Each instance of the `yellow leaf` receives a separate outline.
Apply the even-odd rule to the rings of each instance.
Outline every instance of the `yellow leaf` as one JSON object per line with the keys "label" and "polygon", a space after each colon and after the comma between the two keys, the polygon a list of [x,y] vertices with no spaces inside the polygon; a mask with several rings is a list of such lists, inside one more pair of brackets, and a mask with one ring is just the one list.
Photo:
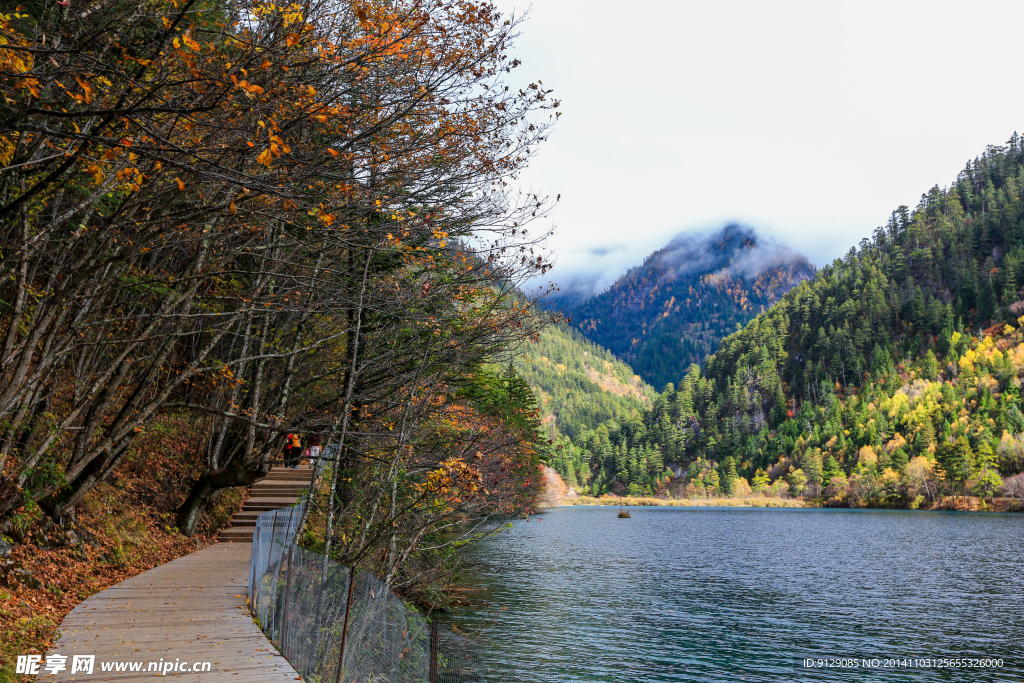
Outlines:
{"label": "yellow leaf", "polygon": [[201,48],[198,42],[194,40],[185,33],[182,37],[183,42],[190,48],[194,51],[199,52]]}
{"label": "yellow leaf", "polygon": [[269,168],[270,167],[273,156],[270,149],[265,149],[257,158],[257,162]]}
{"label": "yellow leaf", "polygon": [[174,47],[176,48],[180,48],[181,46],[181,41],[179,37],[175,37],[172,42]]}

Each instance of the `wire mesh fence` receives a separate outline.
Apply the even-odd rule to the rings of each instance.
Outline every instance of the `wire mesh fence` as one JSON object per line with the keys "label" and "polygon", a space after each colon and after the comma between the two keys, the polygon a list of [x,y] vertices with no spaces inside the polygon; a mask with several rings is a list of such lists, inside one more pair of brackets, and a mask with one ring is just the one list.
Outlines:
{"label": "wire mesh fence", "polygon": [[425,617],[405,603],[371,573],[352,569],[294,544],[303,510],[301,506],[265,512],[258,517],[254,538],[250,568],[249,600],[253,616],[259,626],[305,681],[313,683],[504,683],[518,680],[510,669],[498,670],[480,665],[479,644]]}

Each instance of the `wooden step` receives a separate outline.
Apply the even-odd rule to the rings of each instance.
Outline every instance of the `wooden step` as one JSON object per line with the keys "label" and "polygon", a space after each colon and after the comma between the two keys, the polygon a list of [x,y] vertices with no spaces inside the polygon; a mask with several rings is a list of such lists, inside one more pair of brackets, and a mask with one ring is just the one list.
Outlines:
{"label": "wooden step", "polygon": [[293,490],[289,489],[281,490],[271,490],[261,489],[252,491],[249,499],[278,499],[276,498],[297,500],[305,493],[305,489]]}
{"label": "wooden step", "polygon": [[254,496],[258,492],[264,492],[271,493],[276,492],[299,493],[303,492],[308,489],[308,485],[299,485],[291,483],[272,483],[264,481],[254,484],[250,490]]}
{"label": "wooden step", "polygon": [[298,501],[306,491],[302,490],[254,490],[253,494],[249,498],[250,501],[254,499],[261,501],[264,499],[286,499],[290,501]]}
{"label": "wooden step", "polygon": [[294,481],[308,484],[312,478],[312,470],[300,470],[284,469],[278,470],[273,470],[264,478],[260,481]]}
{"label": "wooden step", "polygon": [[218,538],[218,542],[236,542],[253,543],[254,528],[236,528],[232,527],[224,530],[219,533]]}
{"label": "wooden step", "polygon": [[241,511],[236,513],[232,516],[232,520],[256,520],[261,513],[257,511]]}
{"label": "wooden step", "polygon": [[277,466],[271,469],[266,477],[254,483],[250,488],[249,497],[244,504],[242,510],[234,514],[229,527],[221,531],[218,536],[218,541],[225,542],[251,543],[259,515],[265,512],[290,507],[296,504],[307,490],[312,481],[313,469],[305,465],[295,469]]}
{"label": "wooden step", "polygon": [[290,507],[296,503],[296,499],[279,499],[277,500],[247,501],[243,507],[243,511],[257,511],[261,512],[283,508]]}
{"label": "wooden step", "polygon": [[277,504],[278,507],[288,507],[297,503],[301,498],[301,494],[295,493],[293,494],[287,494],[257,495],[248,499],[242,509],[251,502],[255,502],[260,503],[268,501]]}
{"label": "wooden step", "polygon": [[253,483],[252,486],[296,486],[305,488],[309,486],[310,482],[309,480],[288,479],[278,479],[264,478]]}

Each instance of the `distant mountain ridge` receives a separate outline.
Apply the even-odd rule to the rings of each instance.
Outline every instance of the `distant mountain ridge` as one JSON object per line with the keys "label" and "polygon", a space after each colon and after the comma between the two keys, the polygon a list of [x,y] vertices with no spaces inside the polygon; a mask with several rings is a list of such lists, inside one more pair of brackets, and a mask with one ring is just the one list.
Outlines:
{"label": "distant mountain ridge", "polygon": [[584,336],[607,349],[634,368],[642,378],[660,390],[669,382],[679,382],[691,363],[701,363],[727,335],[772,305],[797,284],[814,276],[816,270],[805,257],[784,246],[763,241],[753,230],[735,224],[708,235],[681,235],[617,279],[608,289],[589,298],[570,293],[543,301],[544,307],[563,311]]}

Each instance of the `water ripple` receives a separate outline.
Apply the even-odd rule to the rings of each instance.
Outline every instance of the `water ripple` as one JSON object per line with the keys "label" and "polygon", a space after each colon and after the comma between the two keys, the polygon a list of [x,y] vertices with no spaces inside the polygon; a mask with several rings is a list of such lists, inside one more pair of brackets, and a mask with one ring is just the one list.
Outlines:
{"label": "water ripple", "polygon": [[[516,523],[511,531],[481,545],[472,556],[469,577],[483,587],[489,604],[454,615],[461,627],[487,633],[489,664],[515,666],[521,680],[626,683],[640,682],[947,681],[1024,680],[1024,555],[1024,517],[1017,515],[836,510],[665,508],[631,508],[632,519],[620,520],[611,508],[574,507],[546,511],[542,523]],[[995,669],[804,668],[803,659],[911,658],[1002,658],[1003,667]]]}

